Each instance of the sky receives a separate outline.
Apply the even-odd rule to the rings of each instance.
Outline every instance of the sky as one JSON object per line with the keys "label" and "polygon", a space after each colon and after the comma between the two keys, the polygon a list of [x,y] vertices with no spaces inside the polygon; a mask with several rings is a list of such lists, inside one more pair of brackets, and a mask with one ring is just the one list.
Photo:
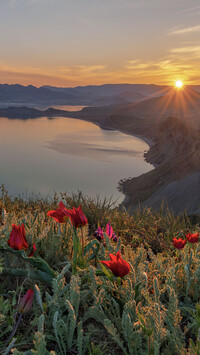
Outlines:
{"label": "sky", "polygon": [[186,84],[200,84],[200,0],[194,0],[0,0],[0,83],[42,86],[49,85],[64,87],[69,87],[110,83],[123,83],[164,84],[171,85],[177,80],[181,80]]}

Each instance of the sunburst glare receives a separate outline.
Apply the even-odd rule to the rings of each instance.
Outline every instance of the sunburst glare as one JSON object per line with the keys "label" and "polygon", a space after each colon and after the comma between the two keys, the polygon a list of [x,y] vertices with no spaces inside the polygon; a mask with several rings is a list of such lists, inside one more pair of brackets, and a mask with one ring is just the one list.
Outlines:
{"label": "sunburst glare", "polygon": [[183,86],[183,82],[180,80],[179,80],[175,82],[175,85],[177,88],[181,88]]}

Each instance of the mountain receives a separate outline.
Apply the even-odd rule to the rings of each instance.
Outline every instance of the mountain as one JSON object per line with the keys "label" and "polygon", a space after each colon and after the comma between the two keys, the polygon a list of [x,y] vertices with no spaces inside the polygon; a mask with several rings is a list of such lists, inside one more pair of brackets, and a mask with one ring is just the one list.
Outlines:
{"label": "mountain", "polygon": [[104,96],[97,100],[93,102],[93,106],[107,106],[112,105],[124,104],[134,102],[138,102],[146,99],[146,96],[137,92],[122,92],[121,94]]}
{"label": "mountain", "polygon": [[159,95],[164,94],[168,90],[168,86],[161,86],[150,84],[105,84],[97,86],[99,85],[80,86],[73,88],[61,88],[49,86],[44,86],[42,87],[47,88],[50,90],[60,92],[69,92],[69,90],[75,91],[76,92],[80,95],[91,95],[96,97],[99,96],[111,96],[118,95],[122,93],[130,93],[128,92],[136,93],[136,92],[141,94],[145,96],[154,95]]}
{"label": "mountain", "polygon": [[150,95],[160,95],[168,91],[168,87],[152,85],[122,84],[112,84],[97,86],[89,86],[70,88],[61,88],[49,86],[43,86],[38,88],[32,85],[26,86],[15,84],[17,85],[0,84],[0,103],[9,105],[10,104],[37,104],[54,105],[58,104],[69,105],[99,105],[119,103],[132,102],[143,99]]}
{"label": "mountain", "polygon": [[[70,105],[99,106],[140,101],[147,98],[160,97],[169,94],[172,89],[168,86],[149,85],[141,84],[108,84],[97,86],[83,86],[62,88],[49,86],[43,86],[38,88],[32,85],[26,86],[15,84],[17,85],[0,84],[0,104],[5,106],[17,104],[23,106],[24,104],[53,105]],[[195,90],[200,92],[200,86],[194,86]]]}
{"label": "mountain", "polygon": [[[149,85],[141,84],[107,84],[98,86],[92,85],[88,86],[68,87],[64,88],[60,87],[44,86],[38,88],[32,85],[26,86],[15,84],[17,85],[0,84],[0,105],[5,107],[11,105],[42,105],[72,105],[95,106],[101,106],[119,104],[123,104],[145,100],[147,98],[160,97],[169,94],[172,89],[168,86]],[[196,91],[200,90],[200,86],[195,86]]]}
{"label": "mountain", "polygon": [[0,84],[0,103],[8,103],[6,104],[15,103],[21,103],[22,105],[26,103],[33,103],[46,104],[50,103],[51,105],[56,104],[64,104],[69,101],[70,102],[77,102],[80,100],[78,95],[74,92],[70,92],[68,95],[65,93],[50,90],[44,87],[37,88],[37,87],[31,85],[27,86],[17,85]]}

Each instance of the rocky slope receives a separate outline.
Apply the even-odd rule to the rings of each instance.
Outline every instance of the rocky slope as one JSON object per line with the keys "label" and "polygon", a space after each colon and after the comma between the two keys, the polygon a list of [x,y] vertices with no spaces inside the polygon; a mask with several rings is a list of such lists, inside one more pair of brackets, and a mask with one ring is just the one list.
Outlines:
{"label": "rocky slope", "polygon": [[[196,205],[191,202],[195,194],[199,193],[200,189],[199,179],[194,180],[190,177],[200,172],[200,94],[190,89],[185,89],[184,91],[176,92],[172,92],[167,95],[150,99],[135,104],[113,106],[106,110],[106,108],[96,109],[92,108],[83,110],[81,117],[97,123],[104,128],[108,128],[117,129],[127,133],[140,136],[146,139],[150,142],[150,149],[145,155],[145,159],[156,167],[156,168],[138,177],[120,181],[119,188],[125,195],[124,205],[128,208],[134,208],[139,204],[151,206],[151,200],[153,207],[159,209],[165,195],[165,200],[173,211],[178,214],[180,210],[187,209],[187,204],[183,204],[180,195],[181,191],[179,188],[179,194],[175,195],[174,186],[179,186],[179,180],[181,185],[186,187],[183,189],[184,199],[191,207],[189,212],[198,210],[200,203],[200,199],[195,199]],[[191,180],[193,183],[193,195],[190,188],[186,188]],[[176,196],[178,202],[175,203],[169,196]],[[154,193],[158,193],[155,198]],[[185,177],[186,179],[181,183]]]}

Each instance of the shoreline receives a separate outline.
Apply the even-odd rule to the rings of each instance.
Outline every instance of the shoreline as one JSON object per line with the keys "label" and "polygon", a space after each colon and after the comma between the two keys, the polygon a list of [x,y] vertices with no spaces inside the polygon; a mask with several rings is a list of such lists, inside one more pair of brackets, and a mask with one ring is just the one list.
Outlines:
{"label": "shoreline", "polygon": [[[151,148],[154,144],[155,144],[153,140],[144,136],[137,134],[131,133],[125,130],[121,129],[117,129],[109,126],[103,125],[103,124],[96,121],[92,121],[92,122],[90,120],[79,118],[75,118],[80,120],[87,121],[92,123],[94,124],[100,128],[104,130],[108,130],[117,131],[123,133],[123,134],[131,136],[139,139],[144,142],[148,145],[148,150],[144,150],[143,155],[145,162],[153,166],[153,168],[156,168],[156,164],[152,162],[147,161],[145,155]],[[68,117],[71,118],[73,117]],[[64,115],[63,117],[65,117]]]}
{"label": "shoreline", "polygon": [[[127,208],[131,208],[148,200],[158,191],[160,191],[173,182],[177,182],[183,178],[200,171],[200,155],[199,132],[200,128],[199,111],[196,113],[189,111],[189,116],[182,116],[180,111],[174,112],[174,106],[176,109],[176,96],[172,104],[171,111],[169,110],[163,114],[155,110],[160,103],[165,104],[165,97],[145,101],[145,106],[141,103],[131,105],[106,107],[89,107],[79,111],[69,111],[50,109],[45,111],[23,108],[0,110],[4,117],[25,119],[32,118],[45,117],[49,118],[56,117],[68,117],[90,122],[105,130],[114,130],[140,139],[148,145],[149,149],[143,155],[146,162],[152,165],[153,169],[148,172],[136,177],[131,178],[121,182],[119,186],[119,190],[125,197],[122,204]],[[200,103],[200,94],[198,100],[196,107],[198,108]],[[188,201],[192,200],[192,196],[188,195]],[[187,100],[188,106],[191,101]],[[200,186],[196,186],[199,190]]]}

